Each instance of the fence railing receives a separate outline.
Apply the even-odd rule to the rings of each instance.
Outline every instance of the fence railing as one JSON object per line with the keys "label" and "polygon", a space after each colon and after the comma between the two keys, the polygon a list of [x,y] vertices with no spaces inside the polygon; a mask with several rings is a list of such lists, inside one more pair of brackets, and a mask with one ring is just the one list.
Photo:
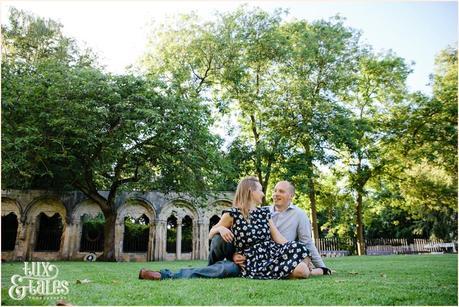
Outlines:
{"label": "fence railing", "polygon": [[[407,239],[392,239],[394,238],[369,239],[365,240],[366,254],[371,255],[407,254],[430,253],[439,253],[450,252],[457,253],[457,242],[445,242],[441,240],[418,239],[414,239],[409,243]],[[351,255],[357,253],[357,243],[355,239],[326,238],[316,240],[315,244],[320,254],[324,257],[331,257]]]}

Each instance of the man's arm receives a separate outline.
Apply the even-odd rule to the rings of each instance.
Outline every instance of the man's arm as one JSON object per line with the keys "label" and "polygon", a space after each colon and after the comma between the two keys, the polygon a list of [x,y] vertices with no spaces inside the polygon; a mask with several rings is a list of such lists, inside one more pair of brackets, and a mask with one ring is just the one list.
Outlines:
{"label": "man's arm", "polygon": [[311,254],[311,258],[312,262],[316,268],[321,268],[326,267],[312,239],[311,230],[311,225],[309,219],[303,211],[299,210],[299,222],[297,234],[298,237],[298,241],[305,243],[307,247]]}

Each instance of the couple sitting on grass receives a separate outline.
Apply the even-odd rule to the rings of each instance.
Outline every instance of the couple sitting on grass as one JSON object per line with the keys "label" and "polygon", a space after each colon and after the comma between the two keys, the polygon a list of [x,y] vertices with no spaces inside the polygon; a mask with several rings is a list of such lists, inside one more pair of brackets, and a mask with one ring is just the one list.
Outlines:
{"label": "couple sitting on grass", "polygon": [[218,278],[243,276],[247,278],[260,279],[306,278],[317,275],[330,275],[331,271],[324,264],[312,240],[309,220],[304,212],[290,203],[295,192],[294,187],[290,182],[282,181],[276,184],[273,196],[274,206],[256,207],[261,204],[264,196],[261,185],[256,177],[246,177],[239,182],[233,204],[233,208],[225,210],[219,223],[210,230],[209,236],[212,240],[208,266],[201,268],[185,268],[175,273],[167,269],[158,272],[145,269],[141,269],[139,273],[139,279],[159,280],[165,279],[192,278]]}

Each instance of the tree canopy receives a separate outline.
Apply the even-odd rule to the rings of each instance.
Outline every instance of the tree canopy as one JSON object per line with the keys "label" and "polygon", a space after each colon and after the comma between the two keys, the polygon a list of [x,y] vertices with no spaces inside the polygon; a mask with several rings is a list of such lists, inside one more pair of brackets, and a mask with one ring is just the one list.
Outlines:
{"label": "tree canopy", "polygon": [[[116,75],[105,72],[91,50],[80,50],[73,39],[63,36],[60,23],[11,9],[9,23],[2,27],[2,179],[6,188],[79,189],[100,205],[109,224],[113,223],[114,199],[120,190],[152,190],[186,192],[197,195],[216,190],[234,190],[239,179],[246,175],[257,175],[267,196],[265,202],[269,204],[271,190],[277,180],[291,180],[297,187],[296,204],[310,211],[315,238],[326,237],[358,238],[360,252],[364,252],[364,238],[387,236],[412,238],[430,236],[447,240],[457,238],[457,47],[447,47],[438,54],[431,79],[432,95],[407,91],[406,80],[413,68],[393,52],[377,52],[360,41],[360,32],[345,25],[345,19],[338,17],[310,22],[303,20],[285,20],[286,12],[280,9],[271,13],[242,6],[235,11],[216,14],[212,21],[203,21],[195,14],[183,15],[156,27],[136,73]],[[234,130],[227,128],[228,145],[215,132],[215,124],[226,116],[235,119]],[[106,237],[110,239],[113,229],[106,226]],[[108,191],[107,197],[100,194],[101,189]]]}

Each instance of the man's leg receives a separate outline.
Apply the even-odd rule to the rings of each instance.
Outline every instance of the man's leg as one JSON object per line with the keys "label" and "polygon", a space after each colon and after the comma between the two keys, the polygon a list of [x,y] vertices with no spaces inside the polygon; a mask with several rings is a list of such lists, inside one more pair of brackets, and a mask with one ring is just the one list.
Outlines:
{"label": "man's leg", "polygon": [[223,240],[220,235],[215,235],[212,239],[210,249],[208,261],[208,266],[212,265],[217,262],[226,259],[231,261],[232,259],[233,254],[235,253],[235,249],[233,244],[232,243],[228,243]]}
{"label": "man's leg", "polygon": [[161,275],[161,279],[177,279],[200,278],[216,278],[235,277],[240,276],[240,269],[236,264],[231,261],[220,261],[206,267],[198,268],[186,268],[179,270],[176,274],[167,269],[160,271]]}

